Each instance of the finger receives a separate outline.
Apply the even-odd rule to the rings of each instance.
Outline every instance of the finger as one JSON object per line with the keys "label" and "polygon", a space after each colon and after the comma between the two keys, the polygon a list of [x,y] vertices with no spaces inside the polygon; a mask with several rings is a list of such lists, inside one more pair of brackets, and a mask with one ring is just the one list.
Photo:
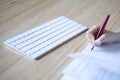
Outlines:
{"label": "finger", "polygon": [[86,32],[86,38],[91,42],[93,42],[95,39],[95,35],[98,29],[99,29],[96,25],[94,26]]}
{"label": "finger", "polygon": [[89,42],[93,43],[93,42],[95,39],[94,34],[89,32],[90,33],[86,33],[86,37]]}
{"label": "finger", "polygon": [[93,33],[94,35],[98,32],[99,28],[100,27],[95,25],[90,29],[89,28],[88,33]]}
{"label": "finger", "polygon": [[87,35],[86,38],[92,45],[93,43],[93,39],[90,39],[92,38]]}
{"label": "finger", "polygon": [[105,34],[101,35],[100,37],[94,41],[94,45],[98,45],[97,46],[104,44],[102,43],[110,43],[106,41],[108,40],[105,39],[107,39]]}
{"label": "finger", "polygon": [[113,43],[111,42],[105,42],[101,44],[105,45],[109,45]]}

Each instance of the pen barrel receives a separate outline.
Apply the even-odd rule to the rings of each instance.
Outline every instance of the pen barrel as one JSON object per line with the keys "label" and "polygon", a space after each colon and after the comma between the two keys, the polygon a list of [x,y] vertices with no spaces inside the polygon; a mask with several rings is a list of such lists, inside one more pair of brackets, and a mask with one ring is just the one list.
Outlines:
{"label": "pen barrel", "polygon": [[105,27],[107,23],[110,16],[109,14],[105,19],[99,30],[97,34],[96,39],[100,37],[103,33]]}

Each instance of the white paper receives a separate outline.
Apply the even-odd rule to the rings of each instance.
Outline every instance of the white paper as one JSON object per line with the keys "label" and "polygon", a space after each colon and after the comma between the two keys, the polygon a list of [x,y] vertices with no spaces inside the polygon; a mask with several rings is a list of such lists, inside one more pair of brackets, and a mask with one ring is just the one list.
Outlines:
{"label": "white paper", "polygon": [[99,66],[111,71],[116,73],[120,74],[120,66],[118,61],[118,64],[116,64],[116,63],[105,60],[100,59],[95,56],[92,56],[84,54],[71,54],[70,56],[76,59],[76,58],[82,60],[83,60],[83,63],[85,61],[90,63],[99,65]]}
{"label": "white paper", "polygon": [[100,66],[104,67],[105,68],[109,69],[118,73],[120,73],[120,62],[119,64],[120,58],[120,43],[116,43],[118,44],[106,45],[99,47],[95,47],[92,52],[90,49],[91,49],[91,45],[89,44],[82,52],[82,53],[88,55],[85,57],[89,57],[90,58],[86,60],[88,60],[91,59],[89,60],[93,59],[95,59],[91,61],[96,62],[100,64]]}
{"label": "white paper", "polygon": [[[105,52],[111,54],[115,53],[113,54],[118,53],[120,53],[120,43],[114,43],[116,44],[107,45],[97,46],[96,45],[92,51],[93,52],[102,52],[100,53]],[[88,44],[84,50],[83,49],[83,53],[85,51],[90,51],[91,53],[91,48],[94,46],[90,44]]]}
{"label": "white paper", "polygon": [[68,75],[72,77],[76,77],[76,79],[79,75],[82,69],[83,70],[85,68],[86,62],[83,62],[78,59],[74,59],[64,70],[62,73],[66,75]]}
{"label": "white paper", "polygon": [[[74,60],[67,66],[63,72],[64,76],[62,79],[63,80],[69,80],[69,78],[71,78],[70,80],[120,80],[120,62],[119,64],[120,58],[120,42],[119,44],[107,45],[106,45],[99,47],[95,47],[91,52],[92,45],[89,44],[81,53],[78,53],[69,55],[69,56],[74,58]],[[64,78],[66,75],[66,79]]]}
{"label": "white paper", "polygon": [[62,80],[76,80],[76,79],[68,75],[64,75],[61,79]]}
{"label": "white paper", "polygon": [[96,64],[88,63],[84,61],[82,61],[79,59],[75,59],[71,62],[73,63],[71,63],[67,66],[63,72],[65,76],[61,79],[64,80],[119,80],[120,79],[120,75],[116,73],[115,73],[103,68]]}

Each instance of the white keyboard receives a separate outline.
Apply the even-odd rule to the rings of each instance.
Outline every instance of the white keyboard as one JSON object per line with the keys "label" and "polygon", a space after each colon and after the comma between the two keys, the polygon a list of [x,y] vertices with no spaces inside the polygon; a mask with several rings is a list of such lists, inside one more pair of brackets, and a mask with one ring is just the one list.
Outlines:
{"label": "white keyboard", "polygon": [[20,54],[26,55],[27,56],[33,59],[36,59],[42,56],[47,53],[51,50],[55,48],[66,41],[67,41],[72,38],[79,34],[87,29],[88,28],[84,26],[75,22],[75,21],[69,19],[63,16],[62,16],[60,17],[59,17],[53,20],[39,26],[28,31],[16,36],[5,41],[4,42],[5,44],[14,49],[20,52]]}

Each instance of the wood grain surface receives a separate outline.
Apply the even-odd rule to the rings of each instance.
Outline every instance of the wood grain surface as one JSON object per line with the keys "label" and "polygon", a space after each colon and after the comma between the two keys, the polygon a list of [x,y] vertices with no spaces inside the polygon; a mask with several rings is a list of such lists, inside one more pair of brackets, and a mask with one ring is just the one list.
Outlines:
{"label": "wood grain surface", "polygon": [[81,34],[73,39],[65,43],[65,44],[54,50],[45,56],[38,60],[31,60],[25,57],[26,56],[19,55],[19,53],[11,49],[3,44],[4,40],[8,39],[14,36],[31,29],[46,22],[51,20],[60,16],[65,16],[71,19],[88,27],[89,28],[93,26],[94,25],[100,25],[106,16],[108,14],[112,15],[111,16],[106,28],[107,29],[112,31],[119,32],[120,30],[120,0],[0,0],[0,80],[59,80],[62,76],[61,72],[71,61],[73,59],[68,58],[67,55],[71,53],[81,52],[88,43],[86,39],[85,38],[85,33]]}

